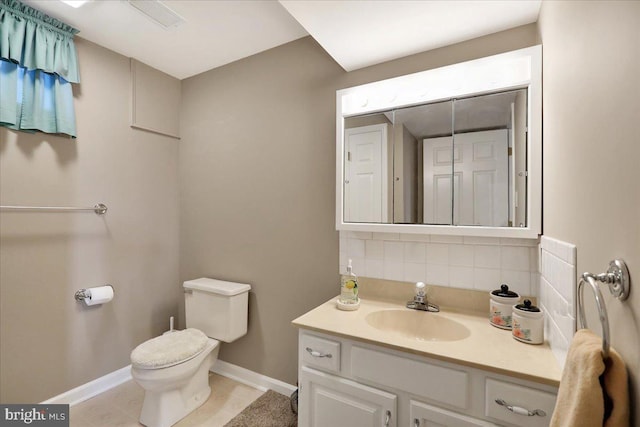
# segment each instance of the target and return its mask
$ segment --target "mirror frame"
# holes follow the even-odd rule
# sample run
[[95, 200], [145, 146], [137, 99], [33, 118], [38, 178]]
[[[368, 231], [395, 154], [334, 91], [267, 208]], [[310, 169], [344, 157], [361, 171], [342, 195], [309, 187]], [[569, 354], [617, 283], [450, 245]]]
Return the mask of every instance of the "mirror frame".
[[[336, 93], [336, 230], [350, 231], [422, 234], [478, 236], [512, 238], [537, 238], [541, 232], [542, 180], [542, 45], [531, 47], [385, 80], [339, 90]], [[352, 223], [343, 221], [344, 187], [344, 118], [354, 116], [464, 97], [487, 94], [514, 89], [528, 89], [527, 110], [528, 119], [527, 170], [528, 185], [527, 192], [527, 213], [528, 223], [526, 227], [501, 227], [376, 223]]]

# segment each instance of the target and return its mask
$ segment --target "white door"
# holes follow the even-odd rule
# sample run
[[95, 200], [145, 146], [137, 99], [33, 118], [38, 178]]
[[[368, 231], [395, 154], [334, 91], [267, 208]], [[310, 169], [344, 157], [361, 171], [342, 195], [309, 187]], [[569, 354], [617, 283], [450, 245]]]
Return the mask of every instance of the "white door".
[[386, 427], [396, 426], [396, 396], [392, 394], [345, 379], [303, 367], [300, 376], [300, 399], [298, 425], [302, 427]]
[[429, 138], [423, 140], [424, 214], [424, 223], [429, 224], [498, 226], [508, 226], [509, 214], [508, 183], [508, 130], [501, 130], [474, 132], [456, 134], [453, 144], [451, 137]]
[[345, 131], [345, 174], [344, 191], [345, 197], [344, 222], [367, 222], [382, 223], [387, 222], [388, 215], [387, 176], [387, 125], [381, 124], [347, 129]]
[[410, 400], [410, 413], [411, 427], [497, 427], [497, 425], [489, 422], [453, 412], [417, 401]]
[[[504, 227], [508, 226], [509, 214], [508, 191], [508, 133], [507, 129], [488, 131], [472, 132], [455, 135], [454, 146], [461, 156], [455, 160], [454, 173], [458, 180], [458, 188], [453, 190], [459, 192], [459, 197], [455, 197], [454, 208], [459, 214], [459, 219], [454, 221], [454, 225], [468, 225]], [[459, 209], [455, 208], [455, 203], [459, 203]]]
[[453, 176], [452, 158], [456, 160], [459, 156], [458, 150], [454, 150], [451, 137], [425, 138], [423, 144], [423, 186], [424, 190], [423, 207], [424, 224], [452, 225], [452, 209], [460, 205], [452, 203], [452, 196], [458, 193], [455, 189], [458, 178]]

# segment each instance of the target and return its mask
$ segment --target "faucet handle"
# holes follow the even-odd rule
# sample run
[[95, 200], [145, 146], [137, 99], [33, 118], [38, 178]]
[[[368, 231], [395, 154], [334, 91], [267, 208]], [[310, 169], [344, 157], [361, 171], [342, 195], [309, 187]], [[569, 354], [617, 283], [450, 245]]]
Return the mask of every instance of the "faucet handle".
[[406, 304], [407, 308], [423, 311], [435, 312], [439, 312], [439, 307], [436, 305], [428, 302], [425, 288], [426, 288], [425, 282], [417, 282], [415, 286], [415, 294], [414, 299]]

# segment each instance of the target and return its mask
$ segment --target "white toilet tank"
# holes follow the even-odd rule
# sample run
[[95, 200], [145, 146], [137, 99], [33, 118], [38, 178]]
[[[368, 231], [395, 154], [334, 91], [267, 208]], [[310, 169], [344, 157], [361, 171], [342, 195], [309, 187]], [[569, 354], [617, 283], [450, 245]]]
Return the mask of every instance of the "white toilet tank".
[[184, 282], [186, 327], [199, 329], [209, 337], [229, 343], [246, 334], [248, 321], [248, 295], [251, 285], [206, 278], [200, 278]]

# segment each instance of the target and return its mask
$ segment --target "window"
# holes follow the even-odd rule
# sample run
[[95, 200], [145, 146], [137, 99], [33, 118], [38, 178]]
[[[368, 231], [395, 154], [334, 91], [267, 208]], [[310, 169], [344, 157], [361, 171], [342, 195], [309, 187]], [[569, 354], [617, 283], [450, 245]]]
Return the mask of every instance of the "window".
[[0, 0], [0, 125], [18, 130], [65, 134], [75, 138], [76, 131], [72, 84], [79, 83], [77, 55], [73, 38], [77, 30], [16, 0]]

